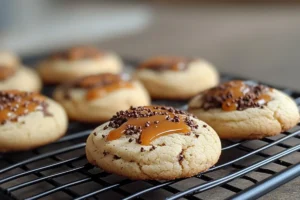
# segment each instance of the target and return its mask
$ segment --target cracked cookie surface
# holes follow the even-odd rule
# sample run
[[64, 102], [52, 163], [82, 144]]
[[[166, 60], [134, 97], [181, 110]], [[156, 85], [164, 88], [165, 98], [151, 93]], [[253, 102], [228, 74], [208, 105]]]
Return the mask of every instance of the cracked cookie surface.
[[[188, 110], [202, 120], [206, 122], [216, 130], [220, 138], [229, 139], [257, 139], [276, 135], [293, 127], [299, 122], [299, 111], [297, 106], [291, 98], [285, 94], [275, 89], [260, 85], [246, 86], [239, 97], [239, 94], [234, 99], [230, 93], [228, 98], [227, 93], [217, 94], [216, 89], [221, 89], [215, 88], [201, 93], [195, 97], [190, 101]], [[229, 91], [225, 83], [220, 86], [223, 91]], [[211, 99], [207, 94], [214, 90], [214, 95]], [[228, 107], [224, 103], [229, 102]]]
[[[221, 146], [220, 139], [212, 128], [205, 123], [181, 111], [169, 110], [174, 114], [170, 114], [168, 110], [160, 110], [158, 106], [158, 110], [153, 111], [159, 114], [129, 114], [130, 118], [126, 113], [119, 113], [119, 115], [115, 116], [108, 122], [100, 126], [93, 131], [87, 139], [86, 152], [88, 161], [92, 164], [98, 166], [106, 171], [131, 178], [132, 179], [144, 180], [148, 179], [153, 180], [170, 180], [179, 178], [190, 177], [205, 171], [215, 164], [218, 160], [221, 152]], [[144, 125], [140, 127], [129, 126], [131, 124], [137, 124], [140, 123]], [[121, 135], [114, 134], [120, 130]], [[153, 109], [153, 107], [142, 107], [148, 109]], [[154, 134], [160, 135], [157, 137], [146, 137], [149, 136], [158, 136]], [[172, 126], [173, 123], [178, 126]], [[152, 116], [157, 117], [155, 120]]]

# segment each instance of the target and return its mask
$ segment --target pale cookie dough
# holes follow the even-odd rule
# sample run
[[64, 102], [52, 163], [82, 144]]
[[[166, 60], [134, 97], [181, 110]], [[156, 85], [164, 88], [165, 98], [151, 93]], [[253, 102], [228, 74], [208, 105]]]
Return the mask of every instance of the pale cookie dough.
[[172, 57], [157, 57], [144, 62], [140, 65], [135, 74], [135, 77], [143, 83], [150, 94], [152, 98], [161, 99], [188, 99], [194, 96], [200, 92], [209, 88], [213, 87], [217, 85], [219, 81], [219, 76], [214, 66], [204, 60], [200, 59], [188, 60], [188, 59]]
[[42, 86], [41, 80], [38, 75], [34, 70], [27, 67], [22, 66], [20, 67], [19, 67], [15, 73], [8, 77], [3, 79], [4, 80], [0, 80], [0, 90], [15, 89], [21, 90], [24, 91], [38, 92], [41, 90]]
[[90, 47], [75, 47], [77, 48], [72, 48], [65, 52], [52, 55], [51, 57], [39, 63], [38, 68], [39, 73], [45, 83], [54, 84], [60, 83], [71, 80], [88, 75], [110, 72], [108, 73], [120, 73], [122, 69], [123, 65], [122, 61], [120, 57], [114, 53], [108, 52], [102, 52], [94, 48]]
[[107, 74], [108, 73], [96, 75], [88, 76], [69, 82], [62, 86], [57, 88], [54, 92], [54, 99], [58, 101], [65, 109], [70, 119], [85, 122], [89, 122], [93, 123], [106, 121], [112, 117], [117, 111], [127, 109], [131, 106], [142, 106], [150, 104], [150, 98], [148, 93], [140, 82], [128, 80], [129, 81], [122, 80], [121, 75]]
[[27, 68], [21, 65], [20, 60], [15, 54], [7, 52], [0, 52], [0, 90], [4, 90], [15, 89], [26, 91], [39, 92], [41, 88], [42, 87], [40, 78], [34, 70]]
[[[289, 96], [275, 89], [270, 89], [264, 86], [255, 86], [258, 87], [266, 88], [261, 90], [257, 88], [256, 93], [251, 94], [245, 91], [243, 97], [238, 100], [241, 105], [236, 109], [226, 111], [222, 108], [227, 108], [225, 103], [223, 106], [221, 105], [216, 106], [216, 102], [225, 102], [228, 97], [220, 95], [216, 95], [212, 98], [210, 97], [211, 102], [204, 101], [204, 97], [209, 91], [204, 92], [193, 98], [190, 102], [188, 111], [192, 113], [215, 129], [221, 138], [228, 139], [257, 139], [276, 135], [293, 127], [299, 122], [299, 112], [296, 104]], [[265, 95], [269, 98], [268, 102], [258, 101], [257, 95]], [[249, 94], [253, 97], [247, 100]], [[234, 103], [229, 106], [238, 105]], [[256, 101], [257, 105], [252, 103]], [[223, 83], [220, 87], [224, 87]]]
[[[149, 145], [142, 145], [141, 135], [148, 128], [142, 128], [142, 132], [138, 132], [139, 127], [131, 127], [126, 125], [129, 129], [120, 138], [108, 141], [109, 135], [111, 131], [118, 130], [118, 120], [125, 121], [121, 114], [132, 113], [132, 109], [124, 112], [120, 112], [108, 122], [100, 126], [93, 131], [87, 139], [86, 152], [87, 158], [90, 163], [99, 167], [106, 171], [137, 180], [170, 180], [180, 178], [191, 177], [207, 170], [218, 162], [221, 151], [221, 145], [219, 137], [212, 128], [205, 123], [191, 116], [175, 111], [177, 116], [182, 117], [181, 120], [188, 118], [188, 122], [192, 127], [188, 133], [174, 130], [175, 132], [157, 138], [151, 141]], [[154, 124], [150, 116], [149, 121], [149, 126], [145, 124], [149, 128], [163, 123], [163, 119]], [[174, 120], [170, 116], [169, 121]], [[172, 130], [172, 126], [169, 126], [170, 130]], [[164, 120], [167, 116], [163, 116]], [[176, 124], [180, 122], [172, 122]], [[129, 120], [133, 118], [126, 118]]]
[[1, 107], [0, 112], [0, 152], [5, 152], [26, 150], [41, 146], [53, 142], [61, 137], [65, 134], [67, 127], [67, 117], [65, 112], [61, 106], [52, 100], [45, 97], [27, 92], [20, 92], [15, 90], [13, 91], [0, 91], [0, 103]]
[[0, 51], [0, 66], [12, 67], [13, 68], [18, 67], [20, 64], [20, 60], [18, 56], [10, 52], [4, 51]]

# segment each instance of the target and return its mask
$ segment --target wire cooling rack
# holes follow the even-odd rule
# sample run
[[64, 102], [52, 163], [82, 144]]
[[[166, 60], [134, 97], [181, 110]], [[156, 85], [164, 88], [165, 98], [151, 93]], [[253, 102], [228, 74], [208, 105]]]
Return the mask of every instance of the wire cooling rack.
[[[260, 140], [240, 141], [222, 140], [222, 154], [219, 162], [206, 172], [190, 178], [170, 181], [136, 181], [105, 172], [88, 164], [85, 155], [85, 141], [91, 130], [99, 125], [91, 124], [83, 124], [75, 122], [71, 122], [66, 136], [54, 143], [31, 151], [5, 154], [0, 154], [0, 199], [6, 200], [11, 199], [25, 199], [29, 200], [40, 199], [138, 199], [187, 199], [191, 200], [212, 199], [255, 199], [269, 192], [300, 175], [300, 124], [288, 131], [274, 137], [265, 138]], [[179, 108], [185, 108], [187, 102], [182, 101], [178, 102], [156, 101], [155, 104], [162, 104], [169, 105]], [[288, 89], [280, 89], [293, 97], [297, 103], [300, 107], [300, 93], [294, 92]], [[236, 78], [224, 75], [221, 80], [230, 80]], [[45, 93], [50, 94], [52, 88], [46, 88]]]

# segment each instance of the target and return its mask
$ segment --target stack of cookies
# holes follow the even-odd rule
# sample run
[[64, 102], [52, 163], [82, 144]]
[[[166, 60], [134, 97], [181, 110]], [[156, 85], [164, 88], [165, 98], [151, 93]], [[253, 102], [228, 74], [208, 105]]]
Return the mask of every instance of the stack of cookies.
[[[221, 152], [221, 139], [257, 139], [276, 135], [291, 128], [299, 122], [299, 112], [296, 104], [289, 96], [273, 88], [248, 81], [234, 80], [219, 84], [219, 75], [215, 67], [204, 59], [167, 56], [163, 56], [151, 58], [139, 64], [132, 76], [126, 76], [122, 73], [123, 63], [119, 56], [111, 52], [101, 51], [96, 48], [84, 46], [74, 48], [54, 54], [39, 63], [37, 69], [38, 73], [45, 84], [55, 86], [53, 96], [56, 101], [37, 93], [41, 87], [40, 79], [35, 72], [21, 66], [19, 59], [14, 54], [0, 53], [0, 132], [0, 152], [17, 151], [30, 149], [53, 142], [64, 135], [67, 129], [68, 119], [85, 123], [97, 123], [101, 125], [91, 132], [87, 140], [86, 149], [86, 155], [89, 162], [107, 171], [134, 179], [169, 180], [194, 176], [207, 170], [218, 162]], [[189, 101], [187, 112], [167, 106], [151, 105], [151, 99], [162, 99], [168, 101]]]

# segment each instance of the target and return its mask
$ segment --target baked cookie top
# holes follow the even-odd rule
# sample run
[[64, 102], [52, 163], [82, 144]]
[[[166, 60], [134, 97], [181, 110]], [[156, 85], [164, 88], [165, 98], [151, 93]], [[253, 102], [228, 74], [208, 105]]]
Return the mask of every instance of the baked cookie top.
[[0, 81], [6, 80], [7, 79], [12, 76], [16, 73], [17, 69], [13, 67], [9, 67], [2, 65], [0, 65]]
[[193, 60], [181, 57], [172, 57], [162, 56], [160, 57], [155, 57], [145, 61], [138, 66], [138, 70], [145, 69], [147, 69], [155, 71], [163, 71], [167, 70], [176, 71], [182, 71], [187, 69], [189, 65], [189, 63]]
[[61, 60], [72, 61], [86, 59], [93, 59], [102, 57], [104, 54], [105, 53], [96, 48], [88, 46], [82, 46], [80, 47], [74, 47], [62, 52], [58, 52], [51, 55], [49, 59], [52, 60]]
[[70, 98], [70, 90], [75, 89], [82, 89], [86, 90], [86, 99], [89, 100], [93, 100], [97, 98], [100, 98], [111, 92], [124, 88], [132, 88], [133, 86], [131, 81], [129, 80], [125, 80], [119, 75], [108, 73], [103, 73], [105, 74], [92, 75], [77, 79], [78, 80], [72, 81], [63, 85], [64, 95], [65, 98], [68, 99]]
[[235, 81], [230, 81], [208, 90], [200, 93], [201, 97], [199, 100], [202, 104], [195, 105], [191, 104], [190, 107], [191, 109], [196, 108], [200, 108], [206, 110], [217, 108], [220, 108], [225, 111], [244, 110], [248, 108], [263, 108], [266, 104], [272, 100], [272, 96], [270, 94], [273, 89], [263, 85], [259, 84], [251, 84], [247, 82], [239, 80], [233, 80]]
[[36, 93], [28, 92], [23, 92], [15, 90], [7, 90], [5, 91], [0, 91], [0, 123], [3, 124], [10, 121], [10, 122], [14, 122], [18, 121], [18, 118], [29, 114], [37, 111], [42, 112], [46, 116], [51, 116], [51, 112], [50, 114], [47, 109], [48, 105], [45, 97]]
[[14, 75], [18, 68], [20, 64], [20, 61], [18, 57], [12, 53], [8, 52], [0, 52], [0, 81], [6, 80], [8, 78]]
[[[132, 107], [128, 110], [118, 112], [112, 117], [107, 125], [103, 127], [103, 131], [110, 127], [115, 129], [110, 131], [106, 137], [107, 141], [117, 140], [123, 136], [127, 137], [129, 142], [135, 142], [142, 145], [150, 145], [152, 141], [162, 136], [167, 135], [174, 133], [179, 133], [183, 134], [190, 135], [193, 130], [198, 129], [197, 123], [192, 119], [192, 115], [188, 114], [183, 111], [175, 109], [171, 107], [161, 106], [142, 106], [138, 107]], [[195, 135], [195, 137], [199, 137], [199, 135]]]
[[206, 170], [218, 161], [221, 151], [221, 145], [220, 140], [215, 131], [204, 122], [183, 111], [164, 106], [144, 106], [140, 107], [132, 107], [128, 110], [119, 112], [111, 118], [109, 122], [103, 124], [95, 129], [90, 135], [87, 140], [86, 151], [87, 158], [90, 163], [100, 167], [108, 172], [114, 173], [134, 179], [143, 180], [147, 179], [156, 180], [172, 180], [178, 178], [190, 177]]

